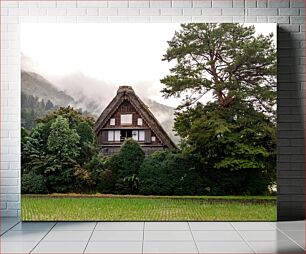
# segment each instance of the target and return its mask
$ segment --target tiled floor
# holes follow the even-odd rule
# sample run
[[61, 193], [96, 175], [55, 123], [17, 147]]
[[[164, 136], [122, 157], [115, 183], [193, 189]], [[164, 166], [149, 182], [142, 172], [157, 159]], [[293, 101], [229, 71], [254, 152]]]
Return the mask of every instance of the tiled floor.
[[1, 218], [1, 253], [125, 253], [202, 253], [305, 253], [305, 221], [285, 222], [172, 222], [61, 222], [56, 223], [50, 222], [26, 222], [20, 223], [16, 219]]

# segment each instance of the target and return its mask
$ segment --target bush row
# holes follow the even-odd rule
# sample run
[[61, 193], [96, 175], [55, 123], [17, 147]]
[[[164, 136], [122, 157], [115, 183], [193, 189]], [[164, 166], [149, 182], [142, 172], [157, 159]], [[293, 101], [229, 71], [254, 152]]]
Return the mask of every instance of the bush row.
[[249, 168], [237, 169], [225, 167], [217, 168], [203, 160], [201, 155], [183, 150], [161, 150], [145, 157], [144, 153], [138, 143], [132, 139], [126, 139], [119, 153], [110, 157], [104, 157], [98, 150], [92, 126], [94, 122], [71, 108], [62, 108], [39, 120], [35, 128], [29, 134], [23, 129], [22, 136], [22, 193], [66, 193], [70, 192], [87, 193], [139, 194], [148, 195], [259, 195], [267, 192], [270, 180], [261, 168]]

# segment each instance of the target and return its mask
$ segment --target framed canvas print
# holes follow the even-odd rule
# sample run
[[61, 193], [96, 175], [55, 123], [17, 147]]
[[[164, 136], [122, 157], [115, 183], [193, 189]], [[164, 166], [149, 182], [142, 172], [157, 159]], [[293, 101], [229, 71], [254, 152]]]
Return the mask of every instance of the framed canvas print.
[[167, 24], [21, 24], [21, 80], [22, 220], [29, 221], [243, 221], [276, 221], [276, 24], [182, 23]]

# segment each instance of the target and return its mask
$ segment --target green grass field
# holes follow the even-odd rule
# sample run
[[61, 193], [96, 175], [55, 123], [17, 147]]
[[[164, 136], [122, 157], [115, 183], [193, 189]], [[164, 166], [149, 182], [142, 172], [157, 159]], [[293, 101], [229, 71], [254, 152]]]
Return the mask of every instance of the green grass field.
[[123, 197], [90, 197], [86, 196], [82, 197], [78, 196], [71, 197], [62, 195], [56, 197], [44, 196], [28, 196], [22, 195], [22, 220], [27, 221], [121, 221], [197, 221], [276, 221], [276, 208], [275, 197], [270, 198], [262, 197], [181, 197], [135, 197], [131, 196]]

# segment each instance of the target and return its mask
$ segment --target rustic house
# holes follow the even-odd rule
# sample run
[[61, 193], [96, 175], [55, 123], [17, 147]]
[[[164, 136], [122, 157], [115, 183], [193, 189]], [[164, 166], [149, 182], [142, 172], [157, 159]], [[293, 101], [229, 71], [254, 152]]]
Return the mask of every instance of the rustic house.
[[176, 148], [175, 142], [173, 142], [149, 109], [135, 93], [131, 86], [120, 86], [117, 92], [117, 94], [101, 114], [95, 124], [95, 130], [97, 137], [98, 144], [103, 154], [108, 155], [118, 153], [122, 144], [126, 138], [132, 138], [138, 141], [146, 155], [158, 150], [165, 148]]

